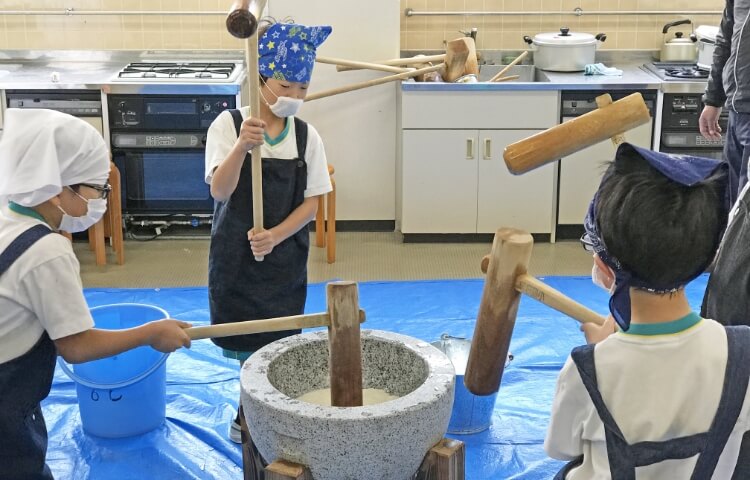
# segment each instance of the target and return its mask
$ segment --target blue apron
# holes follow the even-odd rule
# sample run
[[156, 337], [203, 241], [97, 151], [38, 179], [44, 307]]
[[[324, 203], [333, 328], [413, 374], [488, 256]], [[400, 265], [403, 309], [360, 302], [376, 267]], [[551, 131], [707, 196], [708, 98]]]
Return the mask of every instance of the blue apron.
[[[696, 480], [703, 480], [711, 478], [728, 439], [738, 419], [746, 394], [750, 370], [750, 327], [727, 327], [728, 355], [721, 399], [713, 420], [708, 432], [657, 442], [639, 442], [631, 445], [627, 443], [620, 429], [604, 403], [597, 386], [593, 344], [577, 347], [571, 354], [583, 382], [604, 425], [608, 458], [612, 480], [636, 480], [636, 467], [645, 466], [671, 459], [684, 459], [699, 455], [691, 479]], [[554, 480], [564, 480], [569, 472], [582, 464], [582, 456], [566, 465], [556, 476]]]
[[[45, 463], [47, 444], [47, 431], [40, 403], [50, 392], [57, 353], [53, 342], [45, 331], [34, 347], [21, 356], [4, 363], [0, 364], [0, 426], [0, 477], [4, 480], [24, 480], [53, 479], [52, 473]], [[46, 225], [36, 225], [18, 236], [0, 255], [0, 276], [4, 273], [25, 251], [39, 239], [52, 232]]]
[[[309, 228], [303, 228], [279, 244], [260, 262], [255, 260], [246, 235], [253, 226], [252, 184], [250, 153], [243, 162], [237, 187], [229, 199], [215, 204], [209, 255], [209, 305], [212, 325], [303, 314], [307, 291], [307, 264], [309, 249]], [[269, 229], [279, 224], [303, 203], [307, 180], [307, 165], [304, 159], [307, 141], [307, 124], [294, 117], [298, 158], [293, 160], [268, 158], [262, 160], [264, 228]], [[214, 343], [225, 349], [239, 351], [254, 351], [271, 342], [301, 332], [294, 330], [211, 339]], [[238, 110], [231, 110], [237, 135], [241, 129], [242, 117]]]

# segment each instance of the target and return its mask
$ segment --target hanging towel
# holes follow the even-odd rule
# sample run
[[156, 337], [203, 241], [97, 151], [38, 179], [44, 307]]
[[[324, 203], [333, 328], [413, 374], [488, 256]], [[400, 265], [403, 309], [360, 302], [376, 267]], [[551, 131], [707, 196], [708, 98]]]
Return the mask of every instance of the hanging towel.
[[607, 67], [601, 63], [597, 63], [595, 64], [589, 64], [585, 65], [584, 70], [584, 75], [597, 75], [620, 76], [623, 74], [623, 71], [619, 69], [611, 67]]

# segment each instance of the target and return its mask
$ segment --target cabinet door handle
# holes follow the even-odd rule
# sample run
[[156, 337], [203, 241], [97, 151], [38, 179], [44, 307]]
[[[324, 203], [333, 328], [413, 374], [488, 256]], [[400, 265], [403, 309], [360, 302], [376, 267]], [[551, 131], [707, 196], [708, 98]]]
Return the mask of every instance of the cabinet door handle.
[[484, 141], [484, 160], [491, 160], [492, 155], [491, 152], [491, 139], [489, 138], [485, 138]]
[[466, 159], [470, 160], [474, 159], [474, 139], [472, 138], [467, 138], [466, 143]]

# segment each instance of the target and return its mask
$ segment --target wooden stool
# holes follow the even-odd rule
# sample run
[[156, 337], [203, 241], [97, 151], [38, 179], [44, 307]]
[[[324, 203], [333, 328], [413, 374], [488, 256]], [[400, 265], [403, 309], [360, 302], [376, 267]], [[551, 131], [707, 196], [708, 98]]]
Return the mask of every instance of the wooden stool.
[[102, 219], [93, 226], [88, 229], [89, 245], [91, 250], [95, 252], [96, 265], [106, 265], [105, 239], [109, 239], [111, 245], [116, 255], [116, 261], [118, 265], [124, 265], [124, 246], [122, 226], [121, 197], [121, 179], [119, 169], [111, 162], [109, 180], [112, 190], [107, 198], [107, 209]]
[[316, 235], [316, 247], [323, 247], [327, 246], [327, 263], [334, 263], [335, 259], [336, 245], [335, 241], [336, 189], [335, 180], [333, 177], [334, 171], [334, 167], [329, 164], [328, 171], [333, 190], [320, 199], [316, 215], [315, 223]]

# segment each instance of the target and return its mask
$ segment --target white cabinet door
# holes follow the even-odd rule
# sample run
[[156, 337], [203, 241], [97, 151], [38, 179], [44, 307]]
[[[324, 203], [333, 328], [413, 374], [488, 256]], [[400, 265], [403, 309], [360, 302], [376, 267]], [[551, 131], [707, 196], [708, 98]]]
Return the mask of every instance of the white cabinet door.
[[[590, 202], [599, 185], [602, 175], [606, 169], [606, 163], [614, 159], [615, 149], [613, 143], [607, 140], [565, 157], [560, 161], [558, 218], [557, 225], [578, 225], [582, 224]], [[628, 142], [647, 148], [651, 148], [652, 131], [652, 122], [647, 123], [625, 133], [625, 137]]]
[[552, 228], [554, 207], [553, 201], [554, 193], [554, 164], [549, 164], [522, 175], [514, 175], [509, 172], [502, 157], [504, 148], [512, 143], [537, 133], [542, 130], [479, 130], [477, 193], [478, 211], [476, 229], [477, 233], [494, 233], [499, 227], [514, 227], [534, 233], [550, 233]]
[[403, 130], [403, 148], [402, 209], [401, 229], [403, 233], [476, 233], [477, 199], [477, 130]]

